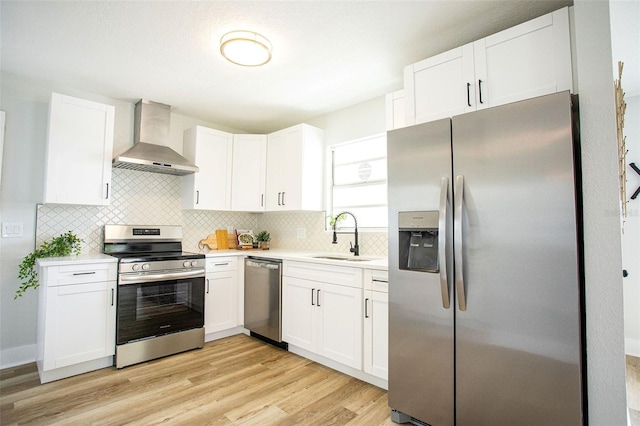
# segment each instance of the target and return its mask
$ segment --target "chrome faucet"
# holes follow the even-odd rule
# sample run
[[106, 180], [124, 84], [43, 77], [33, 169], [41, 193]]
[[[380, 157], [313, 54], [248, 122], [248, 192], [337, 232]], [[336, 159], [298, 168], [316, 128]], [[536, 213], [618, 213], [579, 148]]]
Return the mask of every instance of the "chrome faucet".
[[337, 244], [337, 233], [344, 234], [351, 233], [353, 232], [340, 232], [336, 231], [336, 225], [340, 216], [347, 214], [352, 216], [355, 224], [355, 228], [353, 233], [355, 237], [355, 243], [353, 246], [350, 241], [350, 252], [354, 253], [354, 256], [359, 256], [358, 232], [357, 223], [357, 219], [352, 213], [348, 211], [344, 211], [335, 216], [333, 227], [333, 237], [332, 244]]

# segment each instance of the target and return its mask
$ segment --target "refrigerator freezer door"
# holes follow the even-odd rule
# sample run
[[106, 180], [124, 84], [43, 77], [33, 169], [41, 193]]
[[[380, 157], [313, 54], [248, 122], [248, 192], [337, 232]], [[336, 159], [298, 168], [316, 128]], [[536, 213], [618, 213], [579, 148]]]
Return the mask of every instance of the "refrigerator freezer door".
[[581, 391], [580, 290], [577, 239], [577, 224], [571, 108], [569, 93], [565, 92], [454, 117], [452, 121], [453, 134], [454, 176], [464, 176], [464, 189], [462, 223], [462, 265], [466, 295], [466, 312], [456, 308], [456, 424], [460, 426], [505, 425], [582, 425]]
[[[443, 201], [451, 200], [450, 194], [441, 194], [442, 190], [450, 192], [450, 185], [443, 185], [442, 178], [451, 178], [451, 129], [450, 118], [388, 132], [387, 142], [388, 155], [389, 209], [389, 404], [391, 408], [429, 424], [446, 426], [454, 424], [454, 381], [453, 370], [454, 354], [453, 303], [449, 303], [451, 285], [442, 285], [440, 272], [422, 272], [399, 269], [400, 250], [399, 245], [398, 212], [438, 211], [446, 219], [447, 229], [439, 230], [439, 235], [444, 234], [445, 250], [451, 252], [451, 208], [442, 208]], [[440, 270], [446, 267], [445, 279], [452, 277], [452, 263], [444, 261], [439, 266]]]

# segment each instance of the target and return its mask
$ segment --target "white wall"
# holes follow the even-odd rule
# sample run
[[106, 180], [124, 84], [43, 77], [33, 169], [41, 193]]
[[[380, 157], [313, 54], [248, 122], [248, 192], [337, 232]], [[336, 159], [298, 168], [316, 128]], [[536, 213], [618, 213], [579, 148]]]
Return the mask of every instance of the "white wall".
[[640, 95], [626, 98], [627, 107], [625, 124], [626, 146], [628, 150], [627, 156], [627, 217], [624, 224], [624, 233], [622, 237], [623, 266], [629, 273], [628, 277], [623, 279], [624, 303], [624, 318], [625, 352], [630, 355], [640, 357], [640, 196], [634, 200], [628, 199], [640, 185], [640, 176], [630, 168], [628, 164], [633, 162], [640, 168]]
[[307, 121], [308, 124], [324, 129], [326, 146], [370, 136], [379, 133], [386, 132], [386, 114], [385, 97], [382, 96], [335, 112], [312, 119]]
[[574, 0], [575, 26], [575, 48], [580, 104], [583, 183], [584, 235], [586, 314], [588, 415], [590, 425], [625, 425], [626, 420], [625, 360], [624, 353], [621, 244], [619, 214], [616, 129], [612, 76], [612, 59], [608, 1]]

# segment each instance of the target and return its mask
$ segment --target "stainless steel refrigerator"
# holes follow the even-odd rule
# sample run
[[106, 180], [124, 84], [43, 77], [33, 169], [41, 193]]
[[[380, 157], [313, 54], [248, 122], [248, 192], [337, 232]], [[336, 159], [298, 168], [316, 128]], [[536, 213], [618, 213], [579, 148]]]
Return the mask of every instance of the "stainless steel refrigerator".
[[583, 375], [580, 187], [574, 98], [563, 92], [388, 132], [389, 246], [389, 403], [394, 421], [440, 426], [525, 425], [583, 425]]

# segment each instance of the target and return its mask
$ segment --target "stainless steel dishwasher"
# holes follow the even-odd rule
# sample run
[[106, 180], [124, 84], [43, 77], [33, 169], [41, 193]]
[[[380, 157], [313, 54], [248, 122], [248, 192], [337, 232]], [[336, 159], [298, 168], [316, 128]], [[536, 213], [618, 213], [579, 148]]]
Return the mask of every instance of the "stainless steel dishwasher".
[[282, 342], [281, 322], [282, 314], [281, 302], [282, 298], [282, 264], [280, 260], [255, 257], [247, 257], [245, 261], [244, 304], [244, 327], [249, 330], [253, 336], [277, 345], [286, 349], [286, 343]]

